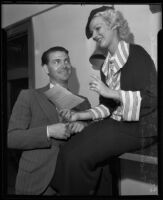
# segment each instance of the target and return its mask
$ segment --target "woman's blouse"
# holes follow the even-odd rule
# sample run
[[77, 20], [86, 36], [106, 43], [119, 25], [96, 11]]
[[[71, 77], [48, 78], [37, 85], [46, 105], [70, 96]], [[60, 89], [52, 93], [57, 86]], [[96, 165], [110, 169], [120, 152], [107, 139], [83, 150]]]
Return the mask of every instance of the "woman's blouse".
[[118, 107], [111, 113], [109, 109], [109, 108], [102, 104], [88, 110], [92, 116], [93, 120], [99, 120], [105, 118], [109, 116], [114, 119], [118, 121], [138, 121], [139, 119], [141, 103], [142, 97], [141, 99], [140, 91], [127, 91], [121, 90], [120, 78], [121, 76], [121, 70], [127, 62], [129, 54], [129, 44], [124, 41], [120, 41], [118, 45], [118, 47], [114, 55], [112, 57], [109, 51], [102, 67], [102, 71], [105, 76], [105, 81], [107, 85], [110, 89], [117, 90], [119, 90], [121, 97], [121, 101]]

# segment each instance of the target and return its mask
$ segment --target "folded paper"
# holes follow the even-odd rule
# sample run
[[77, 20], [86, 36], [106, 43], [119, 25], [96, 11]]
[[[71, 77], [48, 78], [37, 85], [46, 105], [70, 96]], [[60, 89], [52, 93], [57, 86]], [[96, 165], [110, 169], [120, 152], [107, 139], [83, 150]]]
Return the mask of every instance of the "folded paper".
[[62, 109], [71, 109], [82, 103], [84, 100], [84, 99], [76, 95], [75, 95], [65, 88], [57, 84], [52, 88], [51, 88], [45, 92], [45, 94], [51, 102], [55, 104], [55, 105], [59, 110]]

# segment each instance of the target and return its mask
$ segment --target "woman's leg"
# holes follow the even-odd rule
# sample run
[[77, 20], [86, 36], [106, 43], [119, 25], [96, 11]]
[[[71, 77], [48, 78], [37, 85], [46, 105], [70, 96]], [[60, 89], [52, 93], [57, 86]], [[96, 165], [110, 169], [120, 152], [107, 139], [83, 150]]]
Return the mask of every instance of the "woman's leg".
[[128, 151], [136, 149], [141, 148], [142, 145], [141, 138], [137, 138], [129, 135], [131, 131], [138, 131], [136, 123], [131, 124], [127, 123], [118, 122], [114, 120], [110, 119], [106, 119], [99, 122], [93, 124], [84, 129], [81, 133], [77, 134], [62, 147], [59, 153], [55, 172], [52, 183], [53, 187], [62, 195], [89, 195], [91, 190], [95, 188], [97, 180], [100, 174], [101, 166], [104, 162], [109, 161], [109, 159], [113, 157]]

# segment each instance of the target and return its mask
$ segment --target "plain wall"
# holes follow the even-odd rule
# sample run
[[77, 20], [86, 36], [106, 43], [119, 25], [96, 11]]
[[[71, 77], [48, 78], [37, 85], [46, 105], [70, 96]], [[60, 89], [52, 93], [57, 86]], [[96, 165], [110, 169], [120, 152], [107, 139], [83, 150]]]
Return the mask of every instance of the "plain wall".
[[88, 87], [90, 78], [90, 74], [97, 73], [98, 75], [98, 71], [93, 71], [90, 63], [89, 62], [89, 58], [94, 49], [94, 45], [90, 42], [92, 41], [87, 39], [84, 32], [85, 26], [87, 20], [88, 14], [94, 6], [64, 5], [35, 17], [33, 18], [33, 22], [35, 42], [35, 51], [36, 81], [36, 87], [40, 87], [40, 85], [44, 85], [48, 80], [48, 78], [42, 70], [40, 70], [40, 66], [41, 62], [40, 59], [43, 52], [50, 47], [58, 45], [63, 46], [68, 49], [71, 60], [72, 65], [74, 69], [73, 72], [72, 77], [70, 81], [70, 87], [73, 91], [81, 94], [88, 97], [92, 104], [93, 105], [97, 104], [98, 100], [98, 95], [90, 91], [89, 91]]
[[2, 28], [4, 28], [17, 22], [31, 16], [41, 12], [47, 9], [54, 7], [57, 4], [51, 4], [47, 5], [41, 4], [43, 5], [39, 4], [34, 5], [28, 4], [2, 4], [1, 8], [2, 12], [2, 20], [1, 18], [2, 25], [1, 23]]

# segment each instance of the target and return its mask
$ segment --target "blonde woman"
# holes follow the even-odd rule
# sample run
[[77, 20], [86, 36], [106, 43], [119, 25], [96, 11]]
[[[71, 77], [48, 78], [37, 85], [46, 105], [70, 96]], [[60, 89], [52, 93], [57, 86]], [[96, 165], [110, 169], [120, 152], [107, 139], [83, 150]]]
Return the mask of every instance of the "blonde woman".
[[92, 80], [90, 83], [90, 90], [97, 92], [99, 95], [99, 105], [95, 107], [82, 112], [75, 112], [68, 110], [62, 110], [61, 115], [70, 121], [87, 120], [92, 120], [95, 122], [83, 130], [80, 134], [76, 135], [64, 145], [59, 154], [57, 162], [56, 169], [53, 179], [53, 187], [62, 195], [82, 195], [97, 194], [91, 191], [96, 191], [97, 181], [100, 175], [101, 166], [108, 164], [114, 156], [117, 156], [126, 152], [141, 148], [152, 143], [157, 134], [156, 125], [157, 120], [156, 115], [157, 102], [156, 89], [157, 77], [154, 64], [148, 53], [140, 46], [129, 42], [131, 34], [127, 22], [124, 18], [121, 12], [115, 10], [114, 7], [104, 6], [91, 11], [86, 27], [86, 34], [87, 38], [91, 37], [96, 42], [97, 46], [107, 52], [104, 62], [100, 70], [101, 78], [92, 75]]

